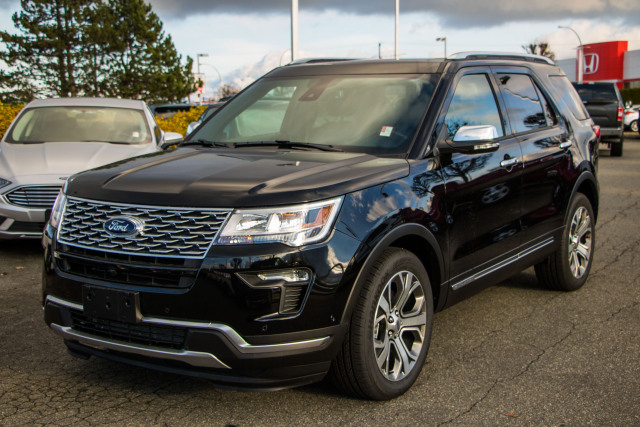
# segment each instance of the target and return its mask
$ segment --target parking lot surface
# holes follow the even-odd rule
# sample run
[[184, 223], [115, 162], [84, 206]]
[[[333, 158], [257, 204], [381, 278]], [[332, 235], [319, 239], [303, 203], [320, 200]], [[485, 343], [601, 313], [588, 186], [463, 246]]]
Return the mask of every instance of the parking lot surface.
[[623, 157], [611, 158], [606, 150], [601, 151], [599, 171], [601, 202], [596, 233], [596, 254], [590, 277], [584, 288], [572, 293], [549, 291], [538, 286], [532, 268], [435, 315], [433, 338], [427, 362], [416, 384], [405, 395], [388, 402], [368, 402], [341, 395], [326, 383], [273, 393], [248, 393], [218, 389], [205, 380], [155, 372], [94, 358], [84, 362], [67, 354], [61, 339], [48, 330], [43, 321], [40, 295], [41, 249], [38, 241], [0, 241], [0, 425], [96, 425], [111, 424], [134, 425], [385, 425], [569, 425], [640, 425], [640, 137], [627, 132]]

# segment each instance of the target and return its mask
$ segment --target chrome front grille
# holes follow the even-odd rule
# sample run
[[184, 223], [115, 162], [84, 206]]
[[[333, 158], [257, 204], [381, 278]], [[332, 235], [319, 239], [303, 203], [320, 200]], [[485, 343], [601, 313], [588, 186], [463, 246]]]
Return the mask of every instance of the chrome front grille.
[[23, 207], [34, 208], [41, 208], [48, 209], [52, 208], [61, 187], [62, 186], [25, 186], [17, 188], [6, 194], [7, 200], [12, 204]]
[[[68, 197], [58, 235], [58, 241], [65, 244], [89, 249], [126, 254], [191, 258], [204, 258], [217, 233], [231, 211], [222, 209], [172, 208], [153, 206], [142, 206], [100, 202]], [[113, 236], [104, 231], [103, 224], [110, 219], [123, 216], [130, 217], [143, 222], [142, 232], [133, 236]]]

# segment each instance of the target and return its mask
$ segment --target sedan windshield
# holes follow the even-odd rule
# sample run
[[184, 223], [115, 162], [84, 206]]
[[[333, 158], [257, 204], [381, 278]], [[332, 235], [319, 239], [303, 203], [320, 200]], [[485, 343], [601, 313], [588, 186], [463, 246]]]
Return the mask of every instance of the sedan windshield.
[[151, 142], [151, 135], [142, 111], [130, 109], [99, 107], [40, 107], [26, 110], [18, 119], [7, 138], [7, 142], [20, 143], [75, 142], [105, 142], [121, 144], [139, 144]]
[[404, 155], [412, 141], [433, 92], [435, 78], [430, 75], [327, 75], [295, 78], [265, 78], [234, 98], [217, 114], [194, 132], [192, 138], [218, 142], [237, 147], [254, 147], [297, 149], [311, 149], [311, 145], [321, 145], [345, 151], [362, 152], [379, 155]]

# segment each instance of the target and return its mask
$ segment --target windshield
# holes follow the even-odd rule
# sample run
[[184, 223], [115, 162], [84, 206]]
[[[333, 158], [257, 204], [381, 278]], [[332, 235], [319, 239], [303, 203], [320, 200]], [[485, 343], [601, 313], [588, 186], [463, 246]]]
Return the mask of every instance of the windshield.
[[124, 144], [139, 144], [151, 142], [151, 136], [142, 111], [129, 109], [93, 107], [41, 107], [27, 110], [18, 118], [16, 123], [8, 136], [7, 141], [15, 143], [72, 142], [106, 142]]
[[436, 79], [433, 75], [333, 75], [292, 78], [265, 78], [237, 96], [215, 116], [196, 130], [190, 139], [212, 141], [240, 146], [244, 143], [267, 142], [285, 142], [331, 146], [346, 151], [362, 152], [379, 155], [397, 155], [406, 153], [424, 113], [432, 94]]

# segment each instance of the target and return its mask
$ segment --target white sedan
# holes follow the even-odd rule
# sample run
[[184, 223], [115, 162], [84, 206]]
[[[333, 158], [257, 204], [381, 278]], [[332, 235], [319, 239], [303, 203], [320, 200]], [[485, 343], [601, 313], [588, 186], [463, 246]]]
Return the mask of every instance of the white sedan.
[[23, 238], [39, 238], [60, 188], [68, 177], [75, 173], [132, 157], [157, 151], [181, 140], [181, 134], [161, 132], [145, 103], [141, 101], [101, 98], [59, 98], [32, 101], [23, 109], [10, 126], [0, 142], [0, 239]]

